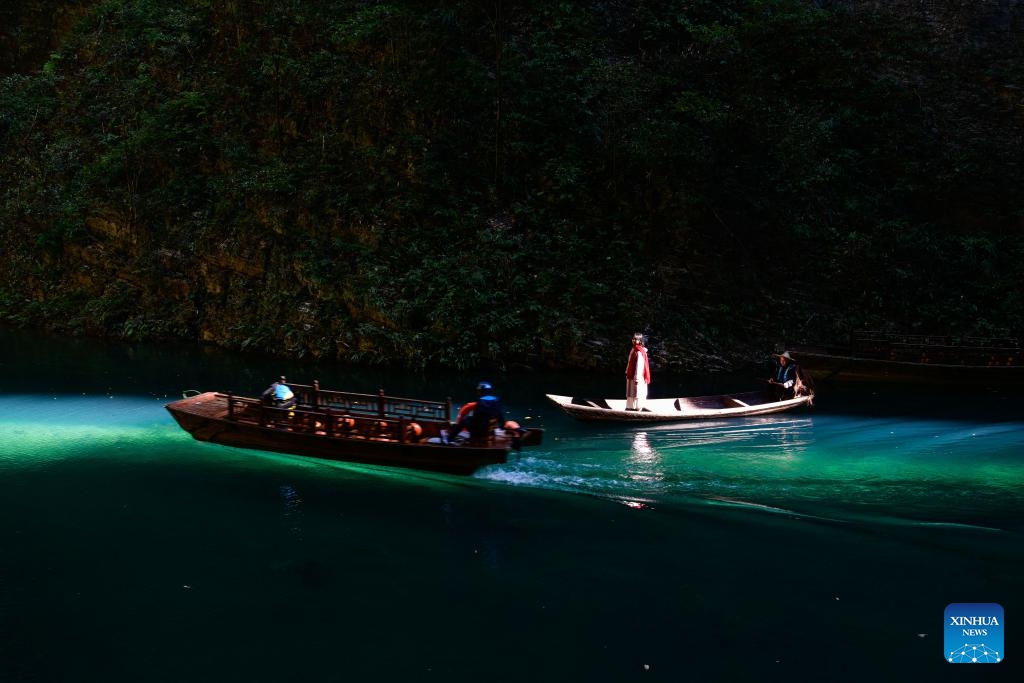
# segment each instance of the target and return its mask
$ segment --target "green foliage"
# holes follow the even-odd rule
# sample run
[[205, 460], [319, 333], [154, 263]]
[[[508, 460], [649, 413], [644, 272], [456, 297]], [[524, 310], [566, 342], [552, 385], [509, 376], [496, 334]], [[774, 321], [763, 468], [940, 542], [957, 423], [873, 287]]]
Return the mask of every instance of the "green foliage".
[[[809, 3], [802, 0], [675, 0], [631, 3], [451, 0], [443, 3], [339, 1], [99, 0], [36, 71], [0, 80], [0, 238], [10, 267], [0, 282], [0, 317], [76, 332], [131, 338], [202, 338], [235, 348], [417, 367], [619, 363], [617, 339], [638, 328], [672, 344], [752, 350], [784, 338], [823, 339], [864, 323], [954, 332], [1024, 328], [1019, 285], [1022, 276], [1020, 126], [1023, 47], [1005, 34], [982, 31], [983, 3], [944, 8], [962, 15], [923, 17], [912, 3]], [[791, 315], [781, 320], [767, 313], [782, 302]]]

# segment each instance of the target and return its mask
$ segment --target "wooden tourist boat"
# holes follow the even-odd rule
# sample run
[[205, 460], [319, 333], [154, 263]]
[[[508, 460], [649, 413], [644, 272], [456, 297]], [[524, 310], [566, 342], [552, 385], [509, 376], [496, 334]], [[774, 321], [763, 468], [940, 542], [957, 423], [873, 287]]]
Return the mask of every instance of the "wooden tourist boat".
[[595, 421], [640, 423], [729, 418], [762, 415], [787, 411], [813, 402], [813, 393], [779, 401], [771, 391], [754, 391], [741, 393], [695, 397], [665, 398], [646, 399], [642, 411], [626, 410], [626, 399], [594, 399], [548, 394], [547, 397], [569, 415], [580, 420]]
[[542, 443], [543, 429], [494, 429], [485, 441], [451, 445], [442, 442], [442, 431], [451, 428], [452, 401], [441, 402], [386, 396], [381, 390], [377, 395], [324, 390], [315, 383], [311, 385], [288, 384], [298, 399], [293, 407], [281, 408], [264, 404], [260, 399], [215, 392], [199, 393], [167, 404], [166, 408], [182, 428], [198, 440], [236, 447], [350, 462], [394, 466], [457, 474], [470, 474], [482, 466], [506, 462], [510, 451]]
[[850, 345], [845, 347], [807, 346], [790, 348], [795, 361], [821, 381], [848, 382], [877, 382], [980, 387], [1024, 384], [1024, 364], [1020, 342], [1014, 338], [962, 338], [935, 336], [891, 334], [875, 332], [858, 332], [852, 336]]

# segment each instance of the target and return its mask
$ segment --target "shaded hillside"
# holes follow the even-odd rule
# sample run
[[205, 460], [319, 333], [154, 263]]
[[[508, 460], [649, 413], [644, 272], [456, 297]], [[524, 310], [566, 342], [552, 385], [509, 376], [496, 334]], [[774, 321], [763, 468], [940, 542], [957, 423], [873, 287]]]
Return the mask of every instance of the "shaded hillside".
[[64, 38], [74, 30], [74, 26], [95, 6], [99, 4], [98, 0], [32, 0], [28, 1], [6, 0], [0, 6], [0, 77], [16, 73], [31, 73], [36, 71], [52, 53], [59, 49]]
[[[693, 361], [717, 368], [782, 342], [842, 337], [852, 325], [977, 334], [1023, 329], [1024, 199], [1021, 4], [667, 0], [663, 2], [292, 2], [131, 1], [52, 4], [56, 13], [73, 4], [83, 17], [65, 29], [22, 33], [61, 37], [59, 48], [34, 70], [20, 69], [0, 83], [3, 194], [0, 215], [6, 269], [0, 279], [0, 317], [69, 333], [198, 340], [233, 348], [370, 363], [460, 366], [619, 364], [623, 340], [636, 328], [651, 334], [662, 366]], [[7, 53], [51, 55], [7, 40]]]

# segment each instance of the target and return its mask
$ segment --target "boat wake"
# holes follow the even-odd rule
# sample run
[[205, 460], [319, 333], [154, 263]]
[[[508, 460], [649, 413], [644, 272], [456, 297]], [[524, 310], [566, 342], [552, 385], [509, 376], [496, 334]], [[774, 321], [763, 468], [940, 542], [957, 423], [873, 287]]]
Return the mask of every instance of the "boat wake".
[[943, 528], [978, 531], [994, 533], [1004, 533], [1007, 531], [1001, 528], [963, 523], [949, 522], [912, 521], [907, 523], [911, 526], [927, 528]]
[[624, 470], [611, 471], [599, 463], [559, 463], [545, 458], [542, 452], [507, 464], [488, 467], [477, 472], [474, 478], [507, 485], [566, 492], [604, 499], [636, 509], [656, 509], [668, 507], [719, 507], [825, 524], [842, 525], [940, 529], [989, 533], [1006, 533], [1003, 528], [966, 522], [914, 518], [878, 509], [868, 512], [859, 511], [846, 505], [819, 500], [801, 499], [796, 506], [780, 505], [773, 500], [787, 493], [770, 488], [758, 489], [770, 502], [758, 501], [758, 494], [748, 498], [740, 491], [755, 486], [754, 481], [745, 485], [713, 478], [706, 480], [688, 480], [678, 477]]

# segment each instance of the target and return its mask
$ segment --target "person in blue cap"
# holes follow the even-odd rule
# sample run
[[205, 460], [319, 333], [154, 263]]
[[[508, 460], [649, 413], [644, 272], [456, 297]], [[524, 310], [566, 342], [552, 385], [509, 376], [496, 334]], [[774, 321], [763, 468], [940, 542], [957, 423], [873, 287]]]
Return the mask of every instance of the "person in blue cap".
[[488, 437], [492, 424], [500, 427], [505, 424], [504, 410], [499, 398], [495, 394], [493, 386], [488, 381], [480, 381], [477, 386], [478, 397], [475, 406], [471, 412], [463, 416], [456, 424], [452, 431], [454, 436], [450, 443], [458, 443], [460, 434], [464, 431], [468, 432], [470, 441], [483, 441]]

